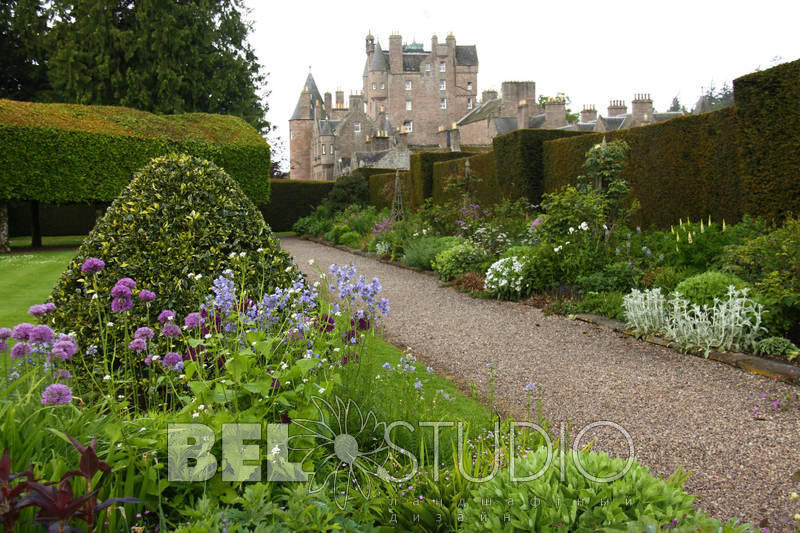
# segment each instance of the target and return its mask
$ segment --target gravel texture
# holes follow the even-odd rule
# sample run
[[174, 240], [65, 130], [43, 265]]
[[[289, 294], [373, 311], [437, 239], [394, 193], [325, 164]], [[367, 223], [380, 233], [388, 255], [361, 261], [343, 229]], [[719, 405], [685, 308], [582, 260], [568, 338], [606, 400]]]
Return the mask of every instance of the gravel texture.
[[[619, 424], [631, 435], [638, 460], [659, 476], [667, 476], [680, 466], [691, 474], [684, 488], [697, 496], [696, 505], [715, 518], [726, 520], [734, 516], [757, 525], [767, 518], [771, 531], [792, 531], [794, 513], [800, 513], [800, 500], [789, 500], [791, 491], [800, 491], [800, 482], [792, 482], [792, 474], [800, 470], [800, 388], [711, 361], [686, 355], [599, 327], [557, 316], [545, 316], [540, 310], [522, 304], [475, 299], [443, 286], [433, 277], [297, 238], [281, 238], [281, 245], [311, 277], [317, 271], [307, 263], [312, 257], [323, 270], [330, 264], [354, 264], [367, 278], [378, 277], [392, 309], [384, 322], [386, 338], [395, 344], [409, 347], [420, 359], [463, 386], [473, 382], [486, 394], [491, 362], [496, 382], [495, 400], [508, 413], [527, 420], [525, 384], [534, 383], [543, 396], [543, 413], [556, 433], [562, 424], [569, 425], [568, 433], [573, 439], [584, 425], [604, 419]], [[586, 436], [597, 441], [595, 448], [618, 452], [622, 438], [606, 429]], [[780, 405], [773, 411], [772, 402], [780, 397]]]

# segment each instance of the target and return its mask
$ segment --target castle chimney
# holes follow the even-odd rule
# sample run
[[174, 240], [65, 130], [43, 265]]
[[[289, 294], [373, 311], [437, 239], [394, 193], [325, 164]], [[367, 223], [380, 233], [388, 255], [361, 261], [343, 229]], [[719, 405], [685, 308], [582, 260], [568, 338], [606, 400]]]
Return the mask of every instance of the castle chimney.
[[455, 37], [453, 33], [449, 33], [446, 38], [446, 42], [448, 47], [448, 52], [452, 55], [456, 54], [455, 53], [456, 40]]
[[519, 101], [517, 119], [517, 129], [527, 129], [529, 122], [529, 106], [526, 99]]
[[324, 95], [325, 107], [325, 113], [330, 119], [330, 115], [332, 111], [332, 96], [330, 92], [326, 92]]
[[403, 73], [403, 67], [402, 38], [400, 34], [392, 34], [389, 38], [389, 53], [390, 71], [393, 73]]
[[632, 104], [632, 112], [633, 126], [637, 126], [649, 124], [653, 122], [653, 115], [654, 113], [652, 100], [649, 94], [635, 94]]
[[608, 117], [612, 117], [620, 115], [623, 115], [627, 113], [627, 107], [623, 100], [613, 100], [609, 102], [608, 111]]
[[342, 90], [337, 90], [336, 93], [336, 107], [341, 109], [345, 107], [344, 100], [344, 91]]
[[[433, 34], [431, 42], [432, 42], [432, 46], [431, 50], [435, 60], [438, 54], [438, 39], [437, 35]], [[438, 69], [438, 64], [433, 64], [432, 68]]]
[[545, 121], [542, 127], [545, 129], [556, 129], [567, 125], [565, 101], [561, 98], [550, 98], [545, 104]]
[[485, 103], [491, 100], [493, 100], [497, 99], [498, 95], [497, 91], [495, 90], [484, 90], [482, 93], [481, 99], [481, 103]]
[[580, 114], [580, 122], [585, 123], [593, 122], [597, 120], [597, 112], [593, 104], [592, 105], [584, 106]]
[[363, 101], [363, 95], [356, 93], [354, 93], [349, 96], [349, 108], [351, 112], [354, 111], [360, 113], [364, 112]]

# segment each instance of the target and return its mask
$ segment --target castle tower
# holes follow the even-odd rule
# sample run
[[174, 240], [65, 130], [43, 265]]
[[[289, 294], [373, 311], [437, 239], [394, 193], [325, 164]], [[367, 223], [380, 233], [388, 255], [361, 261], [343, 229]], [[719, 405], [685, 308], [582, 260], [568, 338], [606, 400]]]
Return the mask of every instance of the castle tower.
[[312, 147], [314, 118], [316, 113], [319, 117], [324, 111], [314, 107], [322, 107], [318, 103], [323, 99], [310, 72], [305, 82], [293, 114], [289, 120], [290, 142], [290, 179], [307, 180], [312, 179]]

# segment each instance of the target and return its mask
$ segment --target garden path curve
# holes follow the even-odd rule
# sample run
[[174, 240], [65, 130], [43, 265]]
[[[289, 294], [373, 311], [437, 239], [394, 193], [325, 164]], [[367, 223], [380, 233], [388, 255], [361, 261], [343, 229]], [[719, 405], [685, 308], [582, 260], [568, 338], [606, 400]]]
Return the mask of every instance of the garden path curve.
[[[281, 238], [281, 246], [291, 254], [305, 274], [317, 274], [307, 260], [311, 259], [324, 269], [330, 264], [353, 264], [368, 278], [379, 277], [391, 310], [384, 323], [387, 340], [411, 348], [414, 354], [436, 371], [464, 385], [472, 381], [486, 394], [490, 362], [494, 367], [497, 403], [519, 420], [526, 419], [527, 394], [522, 389], [531, 381], [543, 395], [543, 414], [554, 428], [569, 422], [571, 437], [590, 422], [609, 420], [621, 425], [632, 435], [636, 457], [656, 475], [667, 476], [680, 466], [692, 473], [684, 488], [698, 496], [697, 505], [710, 515], [723, 520], [736, 516], [756, 524], [768, 518], [771, 531], [789, 531], [794, 513], [800, 512], [800, 501], [788, 499], [790, 492], [800, 488], [790, 477], [800, 469], [800, 389], [709, 360], [684, 355], [670, 349], [646, 343], [597, 326], [557, 316], [545, 316], [539, 309], [516, 303], [476, 299], [443, 286], [433, 277], [297, 238]], [[771, 400], [795, 393], [794, 408], [773, 410]], [[602, 446], [604, 436], [595, 434]], [[615, 439], [607, 435], [610, 447]]]

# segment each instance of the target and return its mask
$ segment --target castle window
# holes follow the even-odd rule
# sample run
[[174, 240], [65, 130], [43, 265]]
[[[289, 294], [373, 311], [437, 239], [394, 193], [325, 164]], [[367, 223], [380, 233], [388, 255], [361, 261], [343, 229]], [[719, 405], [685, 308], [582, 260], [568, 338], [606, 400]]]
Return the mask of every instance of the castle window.
[[473, 108], [473, 99], [470, 97], [468, 97], [467, 100], [467, 109], [470, 110]]
[[361, 126], [360, 122], [354, 122], [354, 131], [355, 133], [359, 133], [361, 130]]
[[412, 84], [411, 80], [405, 80], [405, 90], [411, 90], [412, 88]]
[[334, 148], [333, 144], [330, 144], [330, 150], [329, 152], [332, 156], [334, 153]]
[[442, 72], [446, 72], [446, 64], [443, 60], [439, 65], [439, 71]]
[[385, 90], [385, 84], [386, 83], [382, 82], [380, 87], [382, 91], [384, 88]]
[[431, 65], [430, 63], [426, 63], [425, 66], [425, 70], [426, 72], [430, 72], [431, 70]]
[[326, 146], [324, 143], [321, 145], [322, 149], [322, 155], [325, 155], [326, 153]]
[[473, 89], [473, 83], [471, 82], [467, 82], [467, 90], [471, 92]]
[[377, 84], [378, 83], [374, 82], [372, 84], [372, 89], [375, 90], [377, 89]]
[[407, 100], [405, 106], [406, 111], [411, 111], [412, 109], [412, 102], [411, 100]]
[[440, 109], [444, 109], [443, 110], [447, 108], [447, 98], [441, 98], [440, 101]]
[[446, 80], [442, 79], [441, 81], [440, 79], [440, 90], [446, 90]]
[[413, 121], [409, 120], [405, 121], [404, 120], [403, 127], [405, 132], [410, 134], [413, 130]]

